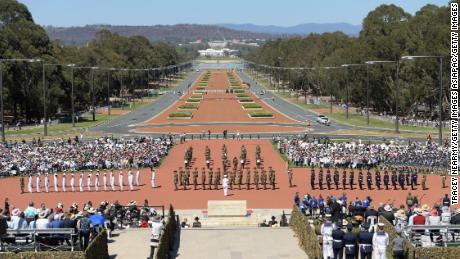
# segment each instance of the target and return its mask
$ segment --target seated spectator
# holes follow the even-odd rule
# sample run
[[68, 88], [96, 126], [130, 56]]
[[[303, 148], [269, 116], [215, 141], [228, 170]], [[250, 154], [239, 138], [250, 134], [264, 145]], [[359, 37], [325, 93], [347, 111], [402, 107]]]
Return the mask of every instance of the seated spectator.
[[47, 213], [46, 210], [39, 212], [38, 219], [36, 221], [35, 225], [36, 229], [48, 229], [49, 227], [49, 221], [47, 217]]
[[445, 206], [444, 205], [441, 209], [441, 225], [449, 225], [451, 220], [451, 215], [450, 208]]
[[268, 223], [267, 225], [267, 221], [265, 218], [262, 223], [259, 224], [260, 227], [269, 227]]
[[186, 222], [188, 221], [187, 218], [184, 218], [184, 219], [181, 224], [181, 228], [190, 228], [190, 225]]
[[441, 219], [442, 218], [438, 215], [438, 211], [435, 209], [434, 209], [430, 212], [430, 216], [428, 218], [428, 222], [427, 222], [428, 224], [426, 225], [440, 225]]
[[195, 217], [194, 221], [192, 225], [193, 228], [201, 228], [201, 222], [200, 222], [198, 217]]
[[14, 208], [12, 211], [9, 223], [9, 228], [12, 229], [17, 230], [27, 228], [27, 222], [25, 221], [25, 217], [23, 212], [21, 212], [18, 208]]
[[36, 208], [34, 206], [34, 202], [29, 202], [29, 206], [24, 210], [24, 212], [26, 219], [27, 223], [29, 223], [34, 220], [35, 220], [35, 217], [37, 214], [38, 213]]
[[51, 214], [49, 218], [50, 223], [49, 224], [49, 228], [58, 229], [58, 228], [62, 228], [62, 224], [61, 217], [59, 214]]
[[76, 229], [76, 224], [75, 220], [71, 219], [71, 217], [72, 217], [70, 213], [65, 213], [63, 217], [63, 219], [61, 223], [61, 228], [72, 228]]
[[450, 223], [453, 224], [458, 225], [456, 224], [460, 224], [460, 208], [458, 208], [455, 212], [456, 214], [455, 215], [451, 217]]
[[395, 223], [393, 223], [395, 219], [395, 218], [392, 207], [390, 204], [386, 204], [384, 207], [384, 211], [381, 214], [386, 220], [393, 224]]
[[420, 208], [416, 208], [415, 211], [416, 215], [413, 218], [413, 225], [425, 225], [426, 223], [425, 215], [424, 217], [422, 214], [422, 209]]
[[271, 227], [277, 226], [278, 222], [276, 221], [276, 217], [274, 216], [272, 216], [270, 221], [269, 221], [268, 225]]

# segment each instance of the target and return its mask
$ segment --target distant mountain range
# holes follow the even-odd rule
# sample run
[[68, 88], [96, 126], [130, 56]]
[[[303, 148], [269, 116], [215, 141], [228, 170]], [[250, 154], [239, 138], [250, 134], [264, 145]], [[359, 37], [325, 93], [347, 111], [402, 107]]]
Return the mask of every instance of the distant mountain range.
[[106, 29], [124, 36], [142, 35], [152, 41], [165, 41], [177, 43], [182, 43], [200, 40], [204, 41], [230, 39], [268, 39], [274, 37], [270, 34], [236, 30], [213, 25], [181, 24], [175, 25], [134, 26], [102, 25], [89, 25], [81, 27], [60, 27], [46, 26], [44, 27], [49, 36], [53, 40], [57, 39], [69, 44], [83, 44], [94, 38], [96, 33], [102, 29]]
[[354, 25], [346, 23], [306, 23], [293, 26], [286, 27], [270, 25], [264, 26], [265, 25], [243, 24], [218, 24], [216, 25], [235, 30], [241, 31], [245, 31], [257, 33], [263, 33], [279, 35], [291, 35], [295, 34], [300, 35], [307, 35], [311, 33], [319, 33], [341, 31], [351, 36], [355, 36], [358, 35], [362, 27], [361, 25]]
[[96, 33], [102, 29], [106, 29], [124, 36], [142, 35], [152, 41], [166, 41], [176, 43], [185, 43], [199, 40], [206, 41], [229, 39], [251, 40], [258, 39], [264, 39], [264, 40], [281, 37], [286, 37], [294, 35], [307, 35], [311, 33], [319, 33], [341, 31], [349, 35], [354, 36], [358, 35], [362, 25], [353, 25], [345, 23], [333, 23], [327, 24], [307, 23], [289, 27], [273, 26], [265, 26], [250, 24], [226, 24], [210, 25], [188, 24], [166, 25], [142, 26], [104, 25], [90, 25], [78, 27], [64, 27], [44, 26], [51, 40], [60, 40], [67, 44], [84, 44], [94, 38]]

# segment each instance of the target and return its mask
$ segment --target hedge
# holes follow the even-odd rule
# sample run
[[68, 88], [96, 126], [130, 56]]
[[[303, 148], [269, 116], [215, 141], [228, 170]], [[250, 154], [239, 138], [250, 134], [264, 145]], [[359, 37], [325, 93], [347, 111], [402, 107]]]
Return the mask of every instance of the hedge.
[[242, 89], [242, 87], [240, 86], [233, 86], [232, 84], [231, 89], [235, 89], [233, 90], [237, 89], [235, 90]]
[[237, 100], [241, 103], [251, 103], [254, 101], [250, 98], [244, 98]]
[[307, 217], [301, 213], [301, 211], [294, 205], [291, 216], [289, 224], [298, 239], [300, 248], [307, 254], [309, 258], [322, 258], [322, 249], [318, 241], [317, 236], [314, 229], [311, 228]]
[[207, 93], [206, 92], [206, 90], [196, 90], [192, 93], [197, 94]]
[[249, 98], [250, 96], [244, 93], [239, 93], [235, 95], [239, 98]]
[[205, 90], [206, 88], [207, 87], [199, 86], [195, 89], [200, 90]]
[[273, 114], [271, 112], [263, 111], [253, 111], [255, 112], [251, 112], [248, 114], [252, 117], [263, 118], [269, 117], [273, 117]]
[[202, 95], [192, 95], [188, 98], [193, 99], [202, 99]]
[[201, 100], [202, 99], [190, 98], [189, 99], [188, 98], [186, 102], [193, 103], [199, 103]]
[[178, 107], [180, 108], [178, 109], [194, 109], [192, 110], [198, 109], [199, 106], [198, 103], [187, 103]]
[[175, 238], [175, 234], [178, 228], [178, 221], [177, 223], [175, 212], [172, 205], [170, 205], [169, 213], [167, 222], [162, 236], [161, 237], [156, 256], [156, 259], [169, 259], [170, 257], [170, 251], [172, 250]]
[[7, 253], [0, 253], [0, 259], [104, 259], [109, 258], [108, 245], [107, 234], [105, 230], [97, 236], [91, 242], [85, 251], [86, 252], [78, 251], [49, 251], [33, 252]]
[[91, 259], [104, 259], [109, 258], [108, 245], [107, 233], [106, 230], [104, 230], [96, 236], [89, 245], [85, 251], [85, 254], [86, 258]]
[[183, 111], [181, 112], [174, 112], [169, 114], [169, 117], [172, 118], [190, 118], [192, 117], [192, 113], [190, 112]]
[[243, 89], [236, 89], [232, 91], [235, 93], [243, 93], [247, 92]]
[[246, 104], [242, 104], [243, 108], [248, 109], [261, 109], [262, 107], [261, 105], [254, 103], [244, 103]]
[[[431, 259], [435, 258], [450, 259], [459, 258], [460, 251], [460, 247], [415, 247], [408, 239], [405, 242], [406, 252], [406, 258], [411, 259]], [[389, 236], [389, 245], [387, 248], [387, 257], [392, 259], [392, 243], [393, 239], [397, 236], [396, 228], [383, 217], [379, 217], [379, 222], [385, 223], [384, 230]]]

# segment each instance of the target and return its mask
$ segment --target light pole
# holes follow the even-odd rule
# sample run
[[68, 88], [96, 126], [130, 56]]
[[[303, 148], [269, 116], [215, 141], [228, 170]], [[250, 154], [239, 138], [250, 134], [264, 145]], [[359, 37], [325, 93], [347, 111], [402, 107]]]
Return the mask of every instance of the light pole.
[[372, 61], [367, 61], [365, 62], [366, 66], [367, 77], [366, 96], [367, 115], [367, 124], [368, 126], [370, 122], [369, 115], [369, 86], [370, 88], [369, 81], [369, 66], [371, 65], [384, 64], [396, 64], [396, 93], [395, 104], [396, 108], [395, 113], [396, 117], [395, 128], [395, 132], [399, 134], [399, 115], [398, 111], [399, 103], [399, 61], [388, 61], [374, 60]]
[[340, 66], [346, 68], [347, 76], [346, 93], [346, 118], [348, 121], [349, 117], [349, 83], [349, 73], [348, 68], [353, 67], [359, 66], [363, 66], [366, 64], [343, 64]]
[[1, 139], [4, 144], [6, 140], [5, 134], [4, 115], [4, 110], [3, 91], [3, 63], [6, 62], [29, 62], [31, 63], [36, 62], [40, 62], [40, 60], [38, 59], [0, 59], [0, 114], [0, 121], [2, 129], [1, 134]]
[[426, 59], [437, 59], [439, 63], [439, 98], [438, 102], [439, 114], [439, 126], [438, 124], [439, 130], [439, 145], [442, 145], [442, 123], [443, 125], [442, 116], [442, 107], [443, 89], [442, 74], [443, 70], [442, 69], [443, 57], [441, 56], [402, 56], [401, 59], [404, 60]]

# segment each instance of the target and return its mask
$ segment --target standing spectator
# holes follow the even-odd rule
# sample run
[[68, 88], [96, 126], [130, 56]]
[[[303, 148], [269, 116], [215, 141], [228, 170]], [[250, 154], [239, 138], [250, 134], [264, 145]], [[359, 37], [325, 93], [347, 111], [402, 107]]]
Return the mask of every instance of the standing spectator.
[[405, 246], [404, 244], [405, 240], [401, 235], [401, 231], [400, 229], [396, 229], [397, 235], [393, 240], [392, 242], [393, 258], [396, 259], [405, 259], [405, 253], [404, 255]]
[[88, 245], [91, 232], [91, 230], [93, 227], [92, 223], [88, 217], [88, 212], [84, 211], [83, 213], [82, 211], [82, 216], [77, 223], [77, 228], [79, 232], [80, 245], [81, 251], [85, 251]]
[[154, 216], [151, 223], [152, 232], [151, 230], [150, 247], [150, 254], [148, 258], [149, 259], [153, 259], [155, 254], [155, 248], [157, 248], [159, 244], [161, 237], [163, 233], [164, 227], [163, 223], [161, 221], [161, 217], [159, 216]]
[[200, 222], [198, 217], [195, 217], [192, 227], [195, 228], [201, 228], [201, 222]]

